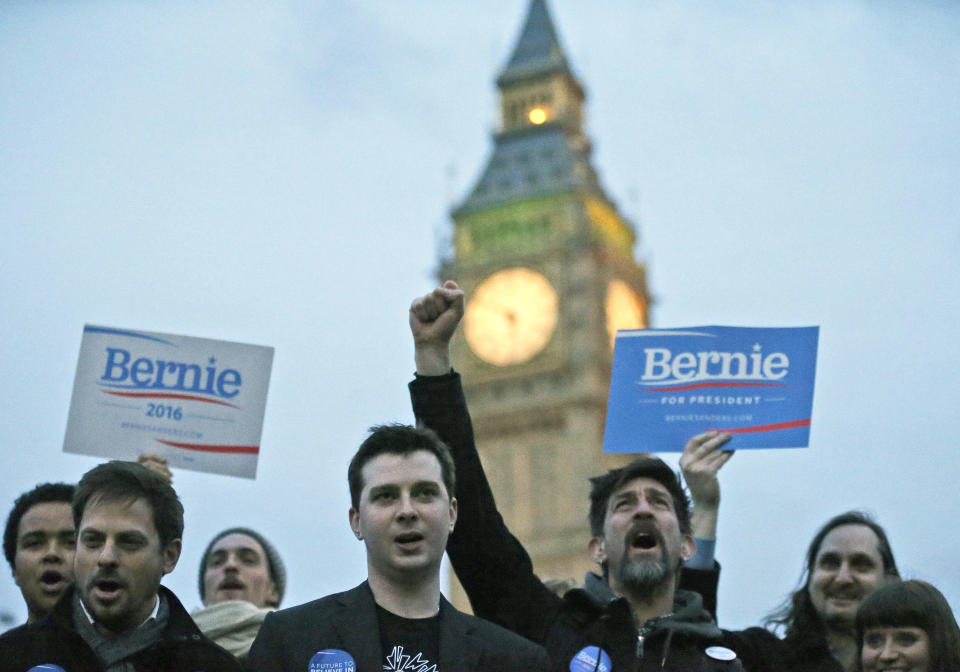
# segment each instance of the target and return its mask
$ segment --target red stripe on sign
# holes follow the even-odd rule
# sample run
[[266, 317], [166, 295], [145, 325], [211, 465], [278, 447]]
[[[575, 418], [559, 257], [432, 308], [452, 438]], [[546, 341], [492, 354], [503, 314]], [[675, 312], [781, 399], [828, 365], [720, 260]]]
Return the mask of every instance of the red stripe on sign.
[[196, 401], [226, 406], [234, 408], [239, 408], [235, 405], [227, 402], [197, 396], [171, 393], [127, 392], [103, 390], [102, 391], [111, 395], [124, 397], [178, 399]]
[[748, 427], [727, 429], [711, 429], [707, 431], [714, 431], [733, 434], [772, 431], [800, 427], [805, 426], [809, 426], [811, 422], [809, 418], [807, 419], [797, 420], [793, 421]]
[[173, 447], [204, 452], [238, 454], [257, 454], [259, 451], [259, 446], [221, 445], [197, 444], [192, 444], [173, 442], [160, 439], [155, 439], [159, 442]]
[[680, 391], [713, 387], [786, 387], [786, 384], [774, 383], [750, 382], [703, 382], [693, 384], [677, 386], [667, 387], [645, 388], [649, 392], [669, 392]]

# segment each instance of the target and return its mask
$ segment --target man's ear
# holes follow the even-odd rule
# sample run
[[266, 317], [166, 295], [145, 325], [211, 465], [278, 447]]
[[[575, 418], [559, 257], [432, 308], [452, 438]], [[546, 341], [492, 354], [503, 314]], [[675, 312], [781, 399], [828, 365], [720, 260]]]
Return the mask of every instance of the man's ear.
[[691, 534], [685, 534], [682, 538], [680, 553], [680, 556], [683, 562], [685, 562], [694, 556], [697, 548], [695, 540]]
[[360, 523], [359, 512], [355, 508], [351, 507], [348, 514], [350, 526], [354, 534], [358, 540], [364, 540], [360, 528]]
[[605, 543], [603, 537], [596, 536], [591, 538], [588, 544], [588, 549], [591, 559], [600, 566], [606, 562], [607, 558], [605, 551]]
[[171, 573], [177, 565], [182, 549], [182, 543], [181, 539], [173, 539], [163, 548], [163, 575]]
[[449, 532], [452, 533], [453, 532], [458, 515], [458, 503], [455, 497], [450, 498], [449, 509], [450, 519]]
[[279, 608], [280, 600], [278, 591], [275, 582], [271, 579], [269, 583], [269, 590], [266, 597], [264, 606]]

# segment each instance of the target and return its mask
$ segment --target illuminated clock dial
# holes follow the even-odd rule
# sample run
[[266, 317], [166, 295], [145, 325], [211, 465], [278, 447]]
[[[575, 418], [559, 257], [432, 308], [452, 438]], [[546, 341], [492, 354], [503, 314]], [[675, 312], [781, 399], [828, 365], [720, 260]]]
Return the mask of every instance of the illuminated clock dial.
[[607, 287], [605, 304], [606, 312], [606, 324], [612, 348], [615, 341], [616, 333], [618, 329], [636, 329], [648, 327], [646, 305], [644, 299], [630, 288], [627, 284], [620, 280], [611, 280]]
[[497, 271], [481, 283], [468, 302], [464, 324], [465, 336], [473, 352], [487, 362], [499, 366], [521, 363], [530, 359], [544, 348], [551, 338], [557, 323], [558, 303], [556, 293], [546, 278], [541, 274], [526, 268], [519, 267]]

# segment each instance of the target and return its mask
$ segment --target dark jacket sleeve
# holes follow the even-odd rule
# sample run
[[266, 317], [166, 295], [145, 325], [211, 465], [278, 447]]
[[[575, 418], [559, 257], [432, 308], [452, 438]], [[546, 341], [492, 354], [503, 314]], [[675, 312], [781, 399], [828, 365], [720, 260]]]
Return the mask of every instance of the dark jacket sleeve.
[[683, 567], [681, 572], [679, 588], [696, 592], [701, 595], [704, 609], [708, 612], [713, 620], [717, 623], [717, 596], [720, 568], [720, 564], [715, 561], [712, 569], [694, 569]]
[[530, 663], [528, 669], [533, 670], [540, 670], [546, 672], [550, 669], [551, 663], [547, 653], [545, 649], [541, 647], [535, 654], [535, 660]]
[[249, 652], [245, 668], [251, 672], [284, 672], [284, 648], [279, 636], [283, 633], [281, 628], [277, 627], [276, 616], [275, 612], [267, 615]]
[[783, 643], [775, 634], [761, 627], [753, 627], [742, 631], [724, 631], [724, 639], [738, 654], [747, 672], [779, 672], [783, 670], [791, 670], [794, 668], [787, 664], [784, 655], [785, 651]]
[[452, 565], [469, 598], [476, 615], [498, 624], [536, 642], [543, 643], [561, 602], [535, 575], [530, 557], [517, 539], [510, 533], [498, 511], [476, 449], [472, 427], [458, 373], [443, 376], [419, 377], [409, 384], [413, 409], [418, 422], [435, 431], [451, 449], [456, 467], [456, 495], [458, 502], [458, 520], [446, 548]]
[[545, 649], [541, 646], [537, 645], [534, 649], [532, 645], [524, 648], [523, 659], [521, 663], [521, 669], [525, 672], [549, 672], [551, 665], [549, 658]]

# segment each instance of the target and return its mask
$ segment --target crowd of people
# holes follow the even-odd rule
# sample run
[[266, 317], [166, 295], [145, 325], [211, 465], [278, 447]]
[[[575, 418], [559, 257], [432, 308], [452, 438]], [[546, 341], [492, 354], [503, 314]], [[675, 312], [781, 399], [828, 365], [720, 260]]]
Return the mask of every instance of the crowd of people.
[[[863, 512], [843, 512], [825, 523], [810, 542], [802, 584], [763, 626], [733, 632], [715, 623], [719, 566], [714, 557], [720, 470], [730, 457], [729, 435], [710, 432], [691, 438], [681, 458], [682, 479], [660, 459], [646, 456], [591, 479], [588, 552], [597, 565], [581, 585], [538, 578], [526, 550], [504, 524], [481, 464], [460, 379], [450, 364], [449, 344], [463, 315], [464, 295], [450, 281], [412, 303], [409, 316], [418, 370], [409, 390], [417, 424], [374, 426], [347, 467], [350, 528], [366, 549], [367, 579], [356, 588], [281, 610], [287, 576], [280, 552], [258, 531], [235, 525], [210, 540], [199, 564], [198, 587], [203, 607], [190, 614], [160, 581], [179, 563], [184, 512], [164, 461], [145, 455], [139, 463], [114, 461], [95, 466], [74, 485], [43, 483], [16, 499], [4, 532], [4, 553], [27, 607], [28, 621], [0, 636], [0, 672], [59, 671], [121, 672], [246, 670], [273, 672], [468, 672], [474, 670], [604, 672], [635, 671], [954, 672], [960, 669], [960, 630], [944, 595], [926, 581], [901, 579], [885, 529]], [[440, 564], [445, 552], [469, 597], [475, 616], [458, 612], [440, 593]]]

